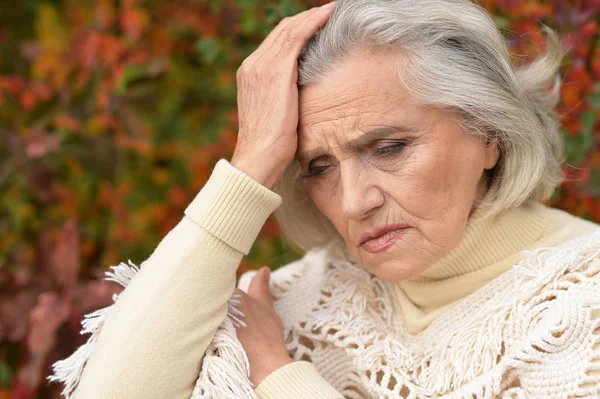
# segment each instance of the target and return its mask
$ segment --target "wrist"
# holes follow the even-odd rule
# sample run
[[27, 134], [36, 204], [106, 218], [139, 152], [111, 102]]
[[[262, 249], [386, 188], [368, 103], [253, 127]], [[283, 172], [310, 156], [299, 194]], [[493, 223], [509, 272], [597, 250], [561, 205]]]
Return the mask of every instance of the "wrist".
[[293, 362], [292, 358], [288, 356], [282, 358], [274, 360], [266, 366], [256, 370], [250, 375], [250, 380], [254, 387], [255, 388], [266, 378], [272, 373], [277, 370]]
[[261, 159], [251, 159], [247, 157], [239, 157], [234, 154], [231, 160], [230, 164], [250, 177], [268, 189], [272, 190], [283, 172], [278, 172], [279, 167], [269, 167], [264, 157]]

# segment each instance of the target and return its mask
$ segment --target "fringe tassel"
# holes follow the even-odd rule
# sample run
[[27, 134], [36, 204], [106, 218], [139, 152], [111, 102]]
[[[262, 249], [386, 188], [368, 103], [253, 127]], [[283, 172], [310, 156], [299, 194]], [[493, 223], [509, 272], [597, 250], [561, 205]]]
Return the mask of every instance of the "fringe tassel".
[[257, 399], [253, 386], [249, 379], [250, 371], [250, 365], [245, 350], [237, 338], [236, 329], [247, 325], [239, 318], [245, 316], [237, 307], [240, 302], [240, 294], [233, 294], [228, 303], [228, 316], [219, 327], [204, 356], [199, 377], [196, 382], [191, 399]]
[[[53, 370], [53, 374], [45, 378], [50, 382], [61, 382], [66, 385], [61, 393], [66, 399], [70, 399], [73, 391], [79, 382], [84, 368], [94, 348], [100, 330], [106, 318], [107, 313], [113, 305], [110, 305], [85, 315], [81, 323], [83, 327], [79, 334], [92, 334], [86, 343], [82, 345], [68, 358], [55, 362], [52, 366]], [[111, 266], [112, 271], [105, 272], [105, 281], [113, 281], [125, 287], [140, 269], [134, 264], [129, 259], [128, 264], [121, 263], [117, 266]], [[114, 294], [112, 298], [114, 303], [118, 299], [118, 294]], [[140, 265], [143, 267], [144, 263]]]
[[[329, 263], [323, 279], [322, 294], [319, 303], [303, 321], [295, 326], [297, 333], [308, 338], [320, 340], [345, 348], [354, 361], [356, 369], [371, 377], [364, 382], [372, 388], [393, 396], [404, 385], [416, 396], [435, 397], [460, 389], [460, 394], [449, 394], [443, 397], [493, 398], [504, 388], [502, 378], [522, 360], [508, 353], [498, 362], [503, 350], [508, 351], [512, 348], [502, 348], [502, 335], [504, 330], [532, 319], [532, 304], [529, 299], [536, 297], [546, 287], [554, 290], [565, 274], [578, 272], [593, 260], [600, 258], [600, 228], [594, 232], [568, 241], [558, 246], [521, 252], [522, 260], [502, 277], [490, 283], [489, 291], [498, 293], [487, 301], [486, 305], [466, 317], [463, 327], [432, 345], [414, 340], [401, 340], [393, 334], [391, 299], [385, 288], [385, 283], [365, 271], [360, 265], [331, 257], [322, 261]], [[396, 379], [395, 389], [377, 385], [377, 373], [387, 371]], [[514, 390], [510, 392], [516, 399], [522, 393]], [[406, 373], [417, 368], [421, 369], [420, 373]], [[527, 337], [516, 337], [519, 342]], [[488, 381], [482, 384], [481, 377]]]
[[[201, 370], [190, 399], [257, 399], [253, 386], [249, 379], [250, 371], [250, 365], [243, 347], [237, 338], [236, 329], [246, 325], [243, 320], [244, 314], [239, 310], [240, 294], [233, 294], [229, 300], [227, 317], [219, 327], [203, 358]], [[73, 392], [80, 380], [84, 368], [93, 350], [103, 324], [112, 305], [97, 310], [85, 315], [81, 323], [83, 327], [79, 334], [92, 334], [87, 342], [79, 347], [72, 355], [65, 359], [55, 362], [52, 366], [54, 373], [46, 378], [51, 382], [62, 382], [65, 386], [61, 393], [66, 399], [71, 399]], [[144, 261], [139, 267], [128, 260], [128, 264], [121, 263], [117, 266], [111, 266], [112, 271], [105, 272], [105, 281], [114, 281], [125, 288], [144, 264]], [[117, 293], [112, 298], [115, 303], [119, 297]]]

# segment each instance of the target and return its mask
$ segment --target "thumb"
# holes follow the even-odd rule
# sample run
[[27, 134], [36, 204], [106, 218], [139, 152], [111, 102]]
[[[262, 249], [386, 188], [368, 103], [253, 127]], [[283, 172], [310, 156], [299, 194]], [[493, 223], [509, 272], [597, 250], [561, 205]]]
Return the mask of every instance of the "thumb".
[[273, 306], [272, 298], [269, 286], [270, 270], [266, 265], [258, 271], [252, 279], [249, 286], [248, 291], [248, 295], [254, 299], [270, 307], [274, 307]]

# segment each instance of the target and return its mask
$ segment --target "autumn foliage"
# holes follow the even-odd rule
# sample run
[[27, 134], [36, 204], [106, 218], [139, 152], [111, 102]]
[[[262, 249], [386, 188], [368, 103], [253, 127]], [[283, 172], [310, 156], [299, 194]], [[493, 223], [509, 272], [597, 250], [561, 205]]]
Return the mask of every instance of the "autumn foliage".
[[[70, 0], [36, 1], [14, 1], [0, 8], [0, 399], [59, 398], [60, 385], [45, 383], [50, 364], [71, 354], [87, 337], [78, 335], [83, 314], [110, 304], [119, 285], [101, 281], [109, 266], [128, 259], [140, 264], [182, 216], [182, 211], [206, 181], [217, 159], [230, 157], [236, 141], [237, 122], [235, 74], [239, 66], [281, 18], [318, 4], [293, 0], [224, 0], [202, 1]], [[559, 108], [567, 152], [566, 179], [552, 199], [550, 204], [591, 220], [600, 221], [600, 151], [597, 119], [600, 114], [600, 1], [483, 0], [479, 3], [491, 12], [508, 40], [515, 65], [528, 62], [545, 49], [539, 23], [555, 27], [570, 50], [563, 67], [562, 99]], [[276, 222], [270, 219], [239, 272], [266, 264], [276, 267], [297, 257], [281, 240]]]

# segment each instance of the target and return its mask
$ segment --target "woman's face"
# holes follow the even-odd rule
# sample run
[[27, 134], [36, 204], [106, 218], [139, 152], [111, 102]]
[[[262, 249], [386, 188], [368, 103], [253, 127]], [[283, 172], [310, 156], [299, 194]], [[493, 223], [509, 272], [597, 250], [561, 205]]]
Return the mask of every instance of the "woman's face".
[[[350, 252], [367, 270], [385, 281], [396, 282], [418, 275], [459, 243], [471, 211], [486, 192], [484, 170], [493, 168], [499, 158], [496, 144], [486, 147], [481, 140], [461, 132], [455, 116], [446, 111], [420, 106], [408, 99], [406, 91], [394, 75], [394, 58], [388, 54], [356, 54], [320, 82], [301, 88], [299, 96], [299, 143], [297, 155], [305, 175], [309, 194], [320, 211], [331, 221], [345, 241]], [[370, 233], [380, 237], [362, 243]]]

